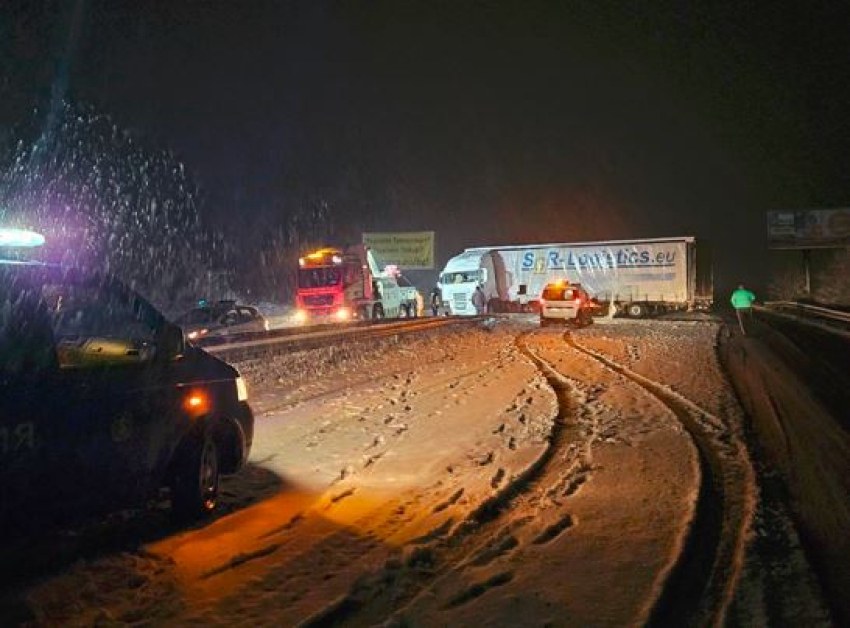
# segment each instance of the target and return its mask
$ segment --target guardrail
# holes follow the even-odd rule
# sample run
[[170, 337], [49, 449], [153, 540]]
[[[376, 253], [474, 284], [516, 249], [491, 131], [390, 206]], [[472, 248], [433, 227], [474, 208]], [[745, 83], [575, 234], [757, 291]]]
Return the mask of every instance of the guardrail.
[[845, 323], [850, 323], [850, 312], [846, 312], [814, 305], [806, 304], [790, 301], [774, 301], [770, 302], [765, 302], [764, 306], [756, 308], [771, 311], [775, 311], [790, 310], [796, 313], [816, 318]]
[[268, 357], [283, 352], [316, 348], [342, 341], [384, 337], [476, 322], [487, 319], [486, 315], [470, 317], [431, 317], [402, 320], [394, 320], [371, 324], [339, 325], [323, 325], [278, 335], [274, 331], [245, 334], [224, 343], [201, 345], [204, 350], [231, 362]]

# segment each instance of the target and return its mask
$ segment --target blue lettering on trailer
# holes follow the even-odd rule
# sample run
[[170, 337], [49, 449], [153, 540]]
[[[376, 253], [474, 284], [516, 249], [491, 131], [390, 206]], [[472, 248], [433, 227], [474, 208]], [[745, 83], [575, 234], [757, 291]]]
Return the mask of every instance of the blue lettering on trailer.
[[566, 270], [570, 268], [578, 270], [609, 270], [639, 268], [674, 267], [676, 263], [676, 250], [656, 251], [651, 249], [623, 248], [615, 250], [594, 250], [586, 252], [574, 252], [568, 249], [555, 249], [532, 251], [525, 251], [522, 256], [520, 270], [525, 271], [544, 272], [548, 270]]

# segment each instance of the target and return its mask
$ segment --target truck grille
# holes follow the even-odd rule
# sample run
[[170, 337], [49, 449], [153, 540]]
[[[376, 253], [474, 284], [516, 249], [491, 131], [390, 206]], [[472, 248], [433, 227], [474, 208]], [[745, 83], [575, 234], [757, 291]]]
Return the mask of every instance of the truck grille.
[[303, 297], [303, 301], [305, 305], [312, 306], [329, 306], [333, 304], [333, 295], [329, 294], [323, 295], [308, 295]]
[[466, 310], [467, 308], [468, 302], [466, 294], [462, 293], [455, 293], [453, 296], [453, 310]]

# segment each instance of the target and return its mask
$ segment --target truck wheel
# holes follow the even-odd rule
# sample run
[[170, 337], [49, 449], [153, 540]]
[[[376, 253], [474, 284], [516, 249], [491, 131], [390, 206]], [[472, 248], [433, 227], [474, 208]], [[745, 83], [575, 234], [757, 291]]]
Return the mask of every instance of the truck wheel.
[[418, 316], [418, 305], [415, 303], [411, 303], [409, 306], [409, 317], [413, 319], [417, 318]]
[[179, 453], [171, 483], [171, 503], [174, 514], [182, 520], [191, 520], [199, 518], [212, 512], [217, 506], [220, 480], [218, 448], [209, 433], [205, 433], [185, 443]]
[[367, 307], [365, 306], [361, 306], [357, 311], [357, 315], [360, 320], [368, 320], [369, 316], [369, 311]]
[[639, 303], [631, 303], [627, 306], [626, 311], [629, 316], [633, 318], [641, 318], [645, 316], [646, 312], [646, 308], [643, 304]]
[[375, 304], [372, 311], [372, 319], [384, 319], [384, 312], [383, 308], [381, 304]]

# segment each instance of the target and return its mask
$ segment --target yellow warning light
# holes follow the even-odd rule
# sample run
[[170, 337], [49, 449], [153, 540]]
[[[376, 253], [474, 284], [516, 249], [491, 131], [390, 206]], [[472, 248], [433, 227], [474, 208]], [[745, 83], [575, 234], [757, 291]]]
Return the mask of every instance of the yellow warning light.
[[208, 395], [203, 391], [193, 390], [185, 397], [183, 405], [185, 410], [192, 416], [199, 416], [208, 413], [210, 406], [210, 401]]

